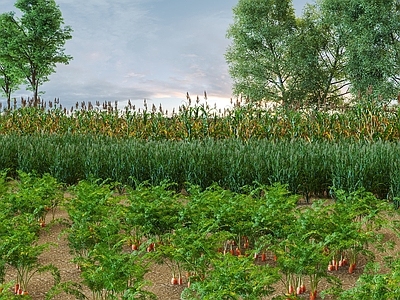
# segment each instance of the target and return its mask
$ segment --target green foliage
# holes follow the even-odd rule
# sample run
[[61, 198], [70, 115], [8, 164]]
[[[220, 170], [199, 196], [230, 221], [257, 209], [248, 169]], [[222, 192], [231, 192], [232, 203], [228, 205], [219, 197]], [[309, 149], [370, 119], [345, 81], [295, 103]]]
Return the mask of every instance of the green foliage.
[[[55, 179], [51, 177], [47, 174], [42, 177], [38, 177], [27, 173], [19, 172], [20, 180], [15, 185], [7, 184], [0, 195], [0, 208], [1, 206], [0, 218], [0, 282], [4, 282], [4, 267], [7, 265], [15, 268], [17, 274], [16, 281], [24, 291], [29, 290], [29, 283], [33, 275], [37, 273], [48, 272], [54, 277], [54, 286], [60, 282], [60, 275], [58, 269], [52, 265], [45, 265], [39, 260], [39, 256], [51, 246], [51, 243], [39, 244], [38, 242], [40, 230], [39, 218], [43, 223], [47, 212], [46, 207], [50, 207], [53, 203], [55, 208], [58, 203], [59, 196], [58, 185]], [[4, 179], [7, 172], [3, 172], [2, 184], [4, 184]]]
[[141, 226], [142, 228], [141, 233], [149, 238], [156, 237], [160, 237], [165, 234], [170, 232], [174, 229], [179, 217], [179, 212], [182, 206], [182, 204], [177, 195], [171, 188], [172, 184], [164, 181], [157, 186], [146, 187], [146, 185], [139, 185], [129, 193], [129, 200], [130, 206], [127, 215], [127, 223], [134, 228]]
[[[11, 80], [9, 87], [9, 92], [17, 86], [22, 75], [29, 85], [28, 89], [30, 89], [33, 93], [35, 101], [38, 101], [38, 87], [48, 80], [48, 76], [55, 71], [57, 63], [67, 64], [73, 57], [64, 54], [64, 45], [66, 41], [72, 38], [71, 34], [72, 30], [69, 26], [62, 27], [64, 22], [59, 8], [54, 0], [17, 0], [14, 6], [22, 12], [21, 18], [17, 18], [13, 12], [9, 13], [3, 13], [0, 17], [0, 44], [4, 51], [0, 52], [0, 66], [3, 62], [6, 69], [7, 78]], [[18, 70], [18, 71], [9, 70], [8, 65]]]
[[[376, 299], [395, 298], [398, 292], [398, 258], [387, 258], [389, 271], [385, 273], [367, 268], [355, 288], [341, 292], [339, 281], [330, 268], [333, 262], [348, 260], [355, 264], [360, 258], [374, 261], [370, 248], [386, 251], [390, 243], [383, 243], [378, 230], [385, 228], [395, 228], [398, 224], [389, 218], [394, 211], [388, 202], [377, 199], [374, 195], [361, 189], [349, 193], [338, 189], [333, 190], [334, 201], [313, 201], [313, 205], [298, 205], [299, 196], [291, 194], [285, 185], [279, 184], [268, 186], [258, 183], [244, 187], [238, 192], [226, 190], [215, 184], [203, 190], [200, 186], [187, 184], [184, 191], [177, 193], [174, 185], [166, 181], [157, 186], [135, 181], [135, 188], [127, 188], [124, 195], [117, 195], [114, 190], [117, 186], [100, 180], [85, 180], [70, 189], [71, 196], [65, 204], [72, 223], [66, 231], [74, 261], [81, 271], [82, 283], [90, 290], [92, 299], [155, 299], [154, 295], [146, 290], [147, 282], [144, 278], [152, 262], [163, 263], [170, 267], [173, 278], [185, 279], [190, 285], [182, 292], [181, 299], [257, 299], [273, 294], [273, 284], [282, 279], [286, 286], [279, 299], [297, 297], [294, 292], [302, 286], [307, 276], [308, 291], [335, 295], [341, 299], [353, 299], [371, 293]], [[54, 285], [46, 295], [46, 300], [64, 292], [80, 299], [86, 299], [79, 284], [71, 282], [61, 282], [58, 270], [52, 265], [41, 265], [37, 257], [51, 245], [38, 245], [39, 226], [34, 212], [41, 204], [39, 197], [35, 197], [31, 208], [27, 209], [25, 203], [13, 200], [25, 198], [12, 196], [29, 190], [48, 200], [53, 198], [53, 180], [48, 175], [39, 177], [19, 172], [20, 180], [13, 185], [3, 179], [5, 187], [0, 199], [0, 273], [5, 264], [15, 267], [18, 273], [17, 281], [26, 289], [31, 276], [37, 272], [50, 272], [54, 278]], [[333, 288], [325, 291], [318, 290], [318, 284], [323, 278]], [[268, 252], [277, 256], [274, 262], [255, 255]], [[12, 295], [1, 293], [0, 298], [12, 300]], [[133, 243], [136, 247], [128, 248]]]
[[[123, 112], [113, 111], [103, 111], [92, 108], [88, 110], [74, 110], [70, 112], [53, 106], [51, 101], [48, 105], [49, 109], [34, 107], [23, 98], [21, 102], [21, 108], [6, 110], [0, 115], [0, 135], [17, 135], [54, 136], [73, 135], [73, 139], [78, 139], [82, 135], [90, 135], [104, 137], [132, 138], [142, 141], [150, 142], [169, 141], [191, 141], [217, 139], [236, 139], [240, 141], [259, 140], [267, 139], [271, 141], [291, 140], [322, 141], [333, 141], [337, 142], [346, 141], [397, 141], [400, 137], [400, 129], [398, 125], [400, 112], [396, 106], [389, 107], [380, 105], [380, 100], [369, 93], [359, 104], [351, 106], [331, 107], [328, 111], [306, 110], [300, 111], [283, 107], [272, 108], [267, 105], [251, 103], [236, 102], [233, 108], [227, 108], [223, 111], [202, 107], [197, 105], [180, 108], [180, 112], [171, 116], [166, 113], [145, 112], [137, 111], [132, 107]], [[62, 156], [67, 160], [69, 154], [61, 153], [56, 154]], [[91, 140], [96, 145], [101, 140]], [[81, 150], [72, 148], [71, 151], [79, 152]], [[200, 108], [205, 110], [199, 115]], [[90, 172], [100, 171], [96, 168]]]
[[[71, 191], [74, 195], [66, 204], [67, 211], [71, 221], [70, 227], [65, 230], [71, 252], [74, 256], [74, 261], [82, 272], [83, 284], [88, 287], [92, 294], [92, 299], [154, 299], [154, 295], [143, 288], [148, 284], [143, 278], [148, 270], [142, 256], [127, 252], [124, 248], [125, 243], [130, 233], [130, 226], [127, 207], [121, 203], [121, 199], [113, 196], [113, 186], [99, 180], [80, 181]], [[67, 286], [60, 289], [72, 293], [76, 293], [76, 288]], [[163, 200], [168, 199], [164, 196]]]
[[141, 257], [130, 253], [121, 253], [119, 249], [111, 249], [102, 243], [98, 243], [88, 253], [86, 257], [78, 260], [81, 267], [82, 273], [83, 283], [89, 288], [92, 293], [92, 299], [156, 299], [153, 294], [142, 289], [147, 284], [143, 277], [148, 271]]
[[197, 281], [191, 284], [190, 288], [183, 291], [181, 298], [184, 299], [247, 299], [261, 299], [261, 297], [271, 295], [274, 290], [271, 286], [278, 281], [280, 277], [277, 269], [267, 266], [256, 265], [251, 257], [237, 257], [230, 255], [220, 255], [212, 261], [212, 267], [204, 281]]
[[365, 271], [357, 281], [355, 287], [341, 293], [338, 299], [367, 299], [365, 300], [374, 299], [381, 300], [392, 299], [396, 300], [400, 299], [400, 293], [399, 260], [397, 257], [390, 265], [390, 272], [382, 272], [380, 269], [379, 264], [373, 263], [368, 264]]
[[399, 69], [398, 64], [400, 45], [399, 35], [400, 29], [400, 12], [397, 0], [387, 1], [375, 1], [371, 0], [357, 1], [347, 0], [345, 1], [329, 0], [320, 1], [322, 11], [328, 21], [334, 26], [334, 30], [340, 39], [344, 41], [345, 45], [345, 50], [344, 54], [346, 62], [345, 70], [347, 79], [351, 82], [352, 86], [353, 94], [364, 93], [371, 89], [375, 96], [381, 96], [383, 102], [397, 97], [399, 86]]
[[399, 17], [399, 9], [397, 0], [385, 1], [321, 0], [305, 8], [302, 17], [295, 19], [291, 1], [255, 1], [241, 0], [234, 9], [234, 22], [228, 30], [227, 36], [232, 39], [232, 44], [225, 55], [230, 68], [230, 73], [234, 81], [234, 94], [252, 101], [280, 101], [286, 106], [298, 107], [311, 106], [317, 108], [326, 105], [343, 101], [349, 85], [354, 97], [372, 90], [375, 97], [380, 97], [381, 102], [390, 101], [396, 98], [399, 85]]
[[[252, 140], [245, 142], [234, 139], [183, 142], [171, 141], [153, 141], [149, 142], [133, 139], [122, 139], [103, 137], [67, 135], [57, 136], [20, 136], [0, 136], [0, 143], [5, 146], [0, 148], [0, 169], [10, 169], [10, 174], [17, 174], [16, 170], [23, 169], [26, 173], [35, 170], [39, 174], [51, 174], [60, 182], [73, 184], [82, 179], [99, 178], [110, 179], [110, 182], [119, 182], [121, 186], [136, 186], [135, 180], [139, 182], [147, 181], [151, 185], [158, 185], [167, 180], [177, 183], [170, 189], [179, 190], [188, 182], [205, 189], [217, 182], [221, 187], [238, 192], [244, 185], [252, 185], [256, 181], [263, 185], [270, 185], [276, 182], [287, 184], [290, 192], [302, 194], [308, 199], [312, 196], [327, 196], [332, 188], [353, 191], [363, 188], [383, 198], [395, 199], [400, 196], [398, 187], [399, 151], [397, 142], [357, 142], [345, 141], [338, 143], [323, 141], [311, 143], [301, 140], [284, 141]], [[55, 198], [48, 203], [51, 208], [59, 198]], [[33, 193], [32, 197], [43, 199], [42, 195]], [[44, 204], [37, 213], [43, 212]], [[24, 197], [30, 197], [28, 192]], [[18, 197], [23, 197], [22, 192]]]
[[292, 77], [288, 84], [291, 96], [291, 100], [296, 107], [314, 107], [318, 109], [340, 105], [343, 99], [342, 96], [348, 93], [343, 90], [349, 85], [349, 83], [343, 71], [345, 63], [344, 56], [344, 46], [341, 40], [335, 34], [332, 27], [321, 15], [320, 7], [309, 5], [304, 9], [302, 18], [297, 19], [297, 30], [289, 45], [290, 57], [290, 63], [288, 68]]
[[[120, 238], [120, 210], [117, 204], [117, 199], [111, 198], [112, 192], [109, 185], [95, 182], [82, 181], [74, 187], [75, 197], [69, 200], [66, 206], [68, 214], [72, 223], [70, 228], [68, 228], [68, 240], [70, 248], [74, 255], [85, 257], [90, 250], [97, 244], [101, 242], [112, 248], [119, 242]], [[108, 214], [112, 209], [114, 214], [110, 214], [104, 221], [104, 217]]]
[[243, 96], [252, 100], [262, 100], [266, 99], [278, 101], [282, 100], [285, 105], [288, 102], [287, 81], [291, 74], [288, 71], [287, 65], [289, 64], [288, 45], [296, 26], [295, 21], [294, 10], [291, 1], [259, 0], [255, 1], [241, 0], [234, 9], [234, 22], [228, 30], [227, 37], [233, 39], [233, 43], [228, 50], [225, 57], [230, 65], [230, 72], [234, 80], [234, 94]]
[[[8, 102], [12, 101], [11, 100], [11, 94], [18, 89], [23, 80], [23, 76], [18, 68], [8, 62], [4, 61], [4, 62], [0, 59], [0, 86], [2, 90], [2, 95], [3, 93], [6, 97]], [[2, 56], [0, 53], [0, 58]]]

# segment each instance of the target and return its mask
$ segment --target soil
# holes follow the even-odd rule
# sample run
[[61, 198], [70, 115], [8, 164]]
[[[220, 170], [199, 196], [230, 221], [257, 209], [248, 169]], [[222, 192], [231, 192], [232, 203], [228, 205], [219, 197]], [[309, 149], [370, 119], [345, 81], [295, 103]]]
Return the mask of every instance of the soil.
[[[40, 261], [45, 264], [52, 263], [60, 270], [62, 281], [67, 281], [80, 282], [80, 272], [71, 261], [73, 257], [70, 253], [66, 237], [60, 234], [65, 227], [61, 222], [51, 222], [52, 217], [49, 213], [45, 223], [50, 224], [40, 237], [40, 243], [52, 242], [58, 244], [49, 250], [43, 253], [40, 258]], [[161, 300], [179, 300], [182, 292], [185, 286], [185, 277], [183, 286], [178, 286], [170, 284], [170, 272], [167, 266], [154, 264], [145, 278], [153, 283], [147, 289], [155, 294]], [[29, 293], [34, 300], [40, 300], [45, 299], [45, 294], [53, 284], [51, 275], [43, 274], [41, 275], [34, 275], [31, 280], [29, 286]], [[353, 286], [360, 275], [363, 271], [366, 261], [361, 259], [354, 273], [349, 275], [346, 267], [333, 272], [342, 282], [345, 289]], [[396, 254], [400, 249], [400, 243], [397, 237], [393, 233], [387, 232], [383, 232], [386, 239], [395, 241], [397, 245], [391, 252]], [[66, 212], [62, 210], [58, 210], [55, 215], [55, 220], [59, 220], [66, 219], [68, 216]], [[15, 270], [9, 268], [7, 271], [6, 282], [16, 279]], [[276, 293], [265, 299], [271, 299], [275, 296], [282, 295], [283, 287], [282, 283], [275, 286]], [[63, 293], [53, 298], [56, 300], [64, 300], [75, 299], [75, 297]], [[326, 282], [321, 282], [319, 286], [322, 290], [328, 286]], [[382, 255], [377, 252], [375, 260], [382, 261]], [[91, 299], [89, 290], [84, 290], [85, 295]], [[308, 300], [308, 293], [306, 293], [303, 298]]]

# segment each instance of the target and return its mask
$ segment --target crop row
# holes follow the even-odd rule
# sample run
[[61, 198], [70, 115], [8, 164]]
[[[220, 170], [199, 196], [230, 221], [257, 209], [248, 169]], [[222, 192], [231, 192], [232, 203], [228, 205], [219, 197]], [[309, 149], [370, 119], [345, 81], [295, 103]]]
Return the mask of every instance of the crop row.
[[232, 108], [223, 111], [211, 108], [206, 104], [182, 105], [177, 112], [168, 113], [159, 108], [147, 109], [146, 103], [144, 109], [137, 109], [131, 105], [122, 111], [102, 109], [91, 104], [90, 109], [85, 106], [72, 111], [63, 109], [58, 106], [47, 109], [27, 106], [13, 110], [4, 110], [0, 115], [0, 134], [15, 134], [19, 135], [34, 134], [92, 134], [119, 137], [129, 137], [147, 140], [188, 140], [210, 138], [220, 139], [235, 138], [243, 140], [258, 139], [278, 140], [287, 139], [303, 139], [309, 141], [326, 140], [330, 141], [353, 140], [364, 140], [373, 141], [380, 140], [395, 141], [400, 138], [399, 116], [400, 112], [395, 106], [389, 109], [378, 106], [372, 101], [362, 105], [353, 106], [340, 111], [293, 110], [281, 107], [271, 108], [238, 103]]
[[[41, 177], [36, 177], [19, 171], [19, 183], [11, 183], [6, 176], [6, 172], [0, 172], [0, 299], [12, 299], [23, 296], [30, 299], [29, 292], [29, 283], [33, 275], [47, 272], [51, 274], [54, 280], [54, 286], [57, 287], [61, 280], [60, 272], [53, 264], [40, 263], [39, 256], [50, 248], [50, 243], [38, 243], [40, 233], [46, 226], [45, 220], [47, 214], [52, 213], [54, 219], [54, 213], [56, 209], [61, 201], [62, 195], [61, 187], [54, 178], [48, 175]], [[6, 282], [6, 273], [10, 268], [14, 269], [15, 276], [12, 282]]]
[[[67, 292], [79, 299], [155, 299], [154, 295], [146, 291], [144, 276], [151, 264], [160, 263], [167, 265], [171, 272], [171, 285], [186, 284], [180, 299], [263, 299], [262, 297], [274, 295], [275, 299], [300, 299], [302, 294], [308, 294], [311, 300], [321, 293], [329, 294], [336, 299], [396, 299], [399, 291], [399, 258], [386, 252], [392, 245], [392, 240], [386, 241], [380, 229], [384, 228], [399, 235], [397, 226], [398, 213], [391, 205], [362, 190], [351, 193], [335, 190], [335, 202], [315, 201], [312, 205], [298, 207], [299, 196], [292, 195], [281, 185], [266, 186], [258, 185], [239, 194], [214, 185], [204, 190], [192, 185], [187, 187], [185, 194], [174, 192], [174, 184], [165, 182], [157, 186], [142, 183], [120, 195], [115, 194], [115, 186], [99, 181], [81, 181], [69, 189], [71, 196], [60, 203], [56, 182], [48, 174], [40, 178], [19, 172], [21, 180], [16, 186], [6, 182], [4, 172], [0, 183], [1, 211], [1, 236], [0, 259], [3, 266], [8, 265], [17, 270], [15, 292], [22, 293], [28, 289], [30, 276], [37, 271], [51, 271], [55, 276], [55, 285], [46, 295], [46, 300], [59, 293]], [[38, 264], [37, 256], [50, 245], [38, 246], [36, 242], [42, 226], [36, 219], [38, 212], [46, 213], [46, 206], [61, 205], [68, 211], [69, 219], [65, 232], [73, 259], [81, 273], [82, 283], [91, 292], [90, 296], [84, 294], [78, 285], [72, 282], [62, 283], [55, 267]], [[343, 291], [337, 273], [344, 272], [352, 274], [356, 268], [362, 272], [366, 260], [371, 267], [376, 260], [373, 249], [379, 249], [386, 258], [386, 274], [371, 268], [361, 276], [356, 287]], [[329, 289], [319, 289], [322, 279], [329, 283]], [[275, 290], [275, 284], [280, 280], [285, 284], [281, 290]], [[10, 298], [10, 289], [4, 289], [4, 293]], [[30, 190], [33, 198], [26, 197]]]
[[400, 145], [396, 142], [346, 142], [336, 143], [324, 141], [309, 143], [301, 140], [272, 142], [264, 140], [243, 142], [239, 140], [217, 140], [207, 139], [200, 141], [182, 142], [172, 141], [144, 141], [132, 139], [121, 139], [101, 136], [59, 135], [28, 136], [0, 135], [0, 169], [9, 169], [12, 174], [19, 170], [41, 174], [49, 173], [63, 183], [74, 184], [83, 179], [98, 178], [108, 179], [125, 185], [134, 186], [136, 182], [148, 181], [155, 186], [166, 179], [178, 184], [179, 190], [188, 182], [206, 188], [215, 182], [225, 188], [235, 191], [246, 185], [252, 185], [256, 182], [268, 185], [278, 182], [286, 184], [291, 192], [303, 194], [307, 198], [314, 195], [327, 195], [332, 188], [354, 191], [360, 188], [364, 188], [382, 198], [395, 198], [400, 196]]

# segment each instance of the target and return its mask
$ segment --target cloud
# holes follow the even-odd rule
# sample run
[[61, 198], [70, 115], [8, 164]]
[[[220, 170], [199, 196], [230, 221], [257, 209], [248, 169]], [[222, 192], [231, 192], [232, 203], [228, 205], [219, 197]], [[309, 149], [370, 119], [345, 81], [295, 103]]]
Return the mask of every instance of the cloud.
[[[168, 105], [173, 102], [179, 105], [185, 98], [186, 93], [202, 95], [205, 89], [212, 96], [230, 99], [231, 83], [224, 58], [224, 54], [229, 43], [225, 36], [227, 28], [232, 21], [231, 8], [238, 1], [234, 0], [215, 1], [211, 0], [198, 1], [176, 0], [172, 1], [162, 0], [57, 0], [64, 17], [65, 25], [70, 25], [74, 31], [72, 40], [67, 41], [65, 53], [74, 57], [68, 66], [61, 65], [57, 66], [57, 73], [51, 75], [50, 80], [40, 88], [46, 91], [44, 97], [47, 101], [58, 97], [65, 106], [72, 105], [76, 102], [89, 101], [141, 100], [145, 98], [151, 101], [166, 101]], [[16, 96], [30, 94], [21, 90]]]

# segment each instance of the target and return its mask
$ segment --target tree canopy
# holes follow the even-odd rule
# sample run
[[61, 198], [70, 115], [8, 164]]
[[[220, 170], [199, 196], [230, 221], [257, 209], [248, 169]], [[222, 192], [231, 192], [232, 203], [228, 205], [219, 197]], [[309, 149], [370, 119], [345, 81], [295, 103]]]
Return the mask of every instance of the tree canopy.
[[266, 98], [279, 101], [280, 100], [286, 101], [288, 97], [288, 80], [290, 76], [289, 68], [289, 44], [291, 39], [295, 32], [296, 26], [296, 21], [294, 11], [290, 1], [286, 0], [241, 0], [234, 9], [234, 22], [228, 31], [227, 36], [234, 41], [226, 54], [226, 58], [230, 66], [230, 72], [234, 80], [234, 93], [243, 95], [255, 100], [260, 100]]
[[225, 54], [234, 83], [233, 90], [235, 95], [254, 101], [278, 101], [285, 105], [296, 106], [312, 105], [317, 108], [321, 105], [341, 102], [345, 95], [354, 97], [368, 91], [383, 101], [394, 99], [398, 94], [400, 75], [400, 42], [400, 13], [398, 0], [317, 0], [315, 4], [306, 6], [301, 17], [296, 18], [291, 0], [240, 0], [234, 10], [234, 21], [228, 30], [227, 37], [233, 41]]
[[68, 64], [72, 57], [64, 53], [64, 46], [66, 41], [72, 38], [72, 29], [68, 26], [63, 26], [64, 22], [61, 11], [54, 0], [17, 0], [14, 6], [22, 12], [22, 17], [17, 18], [14, 12], [8, 12], [0, 15], [0, 70], [7, 70], [0, 73], [3, 79], [12, 79], [11, 90], [8, 88], [4, 89], [6, 80], [0, 82], [4, 92], [9, 98], [9, 93], [14, 89], [23, 81], [28, 85], [28, 90], [33, 91], [33, 97], [37, 102], [39, 95], [39, 86], [48, 80], [49, 75], [55, 72], [57, 63]]

